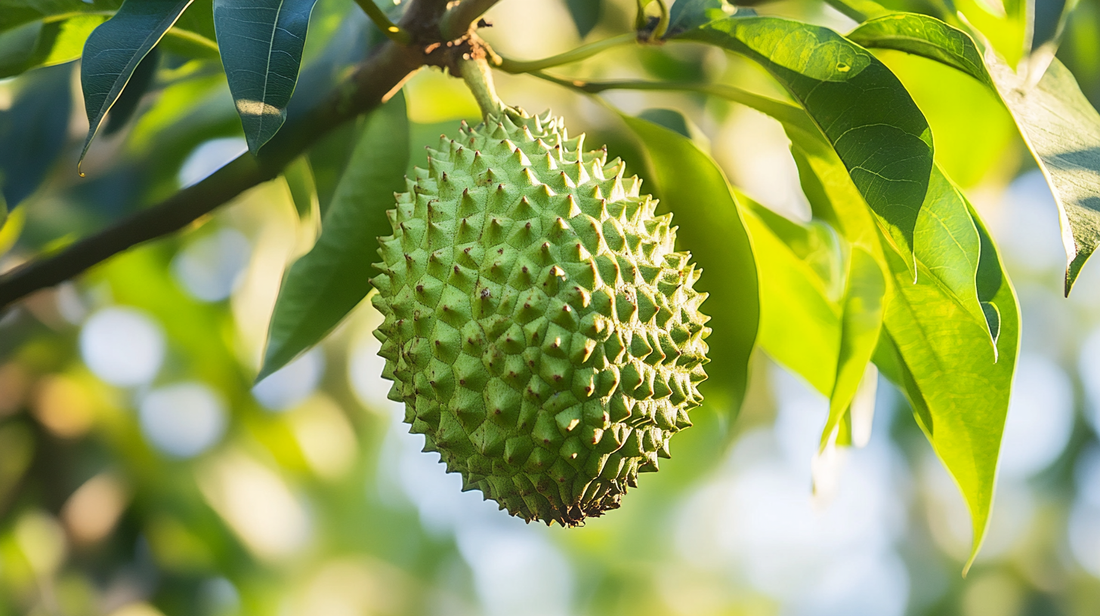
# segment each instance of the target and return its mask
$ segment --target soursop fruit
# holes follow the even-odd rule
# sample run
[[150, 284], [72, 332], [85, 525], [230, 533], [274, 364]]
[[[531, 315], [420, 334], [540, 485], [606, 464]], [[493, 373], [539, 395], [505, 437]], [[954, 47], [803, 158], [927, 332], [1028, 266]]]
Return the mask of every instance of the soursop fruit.
[[671, 215], [655, 216], [656, 200], [639, 192], [640, 179], [624, 177], [625, 164], [607, 160], [606, 150], [583, 151], [583, 136], [570, 139], [559, 117], [533, 117], [508, 108], [473, 128], [463, 123], [458, 139], [443, 138], [439, 150], [429, 150], [428, 170], [418, 169], [389, 215], [394, 235], [382, 237], [373, 303], [386, 319], [376, 332], [386, 364], [384, 376], [394, 382], [389, 397], [406, 404], [405, 421], [426, 439], [425, 451], [438, 451], [449, 472], [461, 473], [465, 490], [477, 489], [516, 517], [573, 526], [615, 507], [640, 472], [658, 470], [658, 457], [668, 457], [670, 435], [690, 425], [688, 411], [702, 401], [696, 385], [705, 378], [707, 319], [698, 309], [706, 296], [692, 289], [699, 275], [687, 253], [675, 251]]

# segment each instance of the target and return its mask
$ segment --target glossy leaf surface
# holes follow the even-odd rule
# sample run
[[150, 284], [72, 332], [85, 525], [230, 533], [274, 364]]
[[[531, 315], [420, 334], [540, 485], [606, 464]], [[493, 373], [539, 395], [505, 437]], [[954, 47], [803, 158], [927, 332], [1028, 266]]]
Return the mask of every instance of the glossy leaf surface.
[[316, 0], [215, 0], [213, 8], [214, 20], [222, 61], [243, 127], [250, 151], [254, 154], [275, 135], [286, 119], [286, 109], [297, 81], [310, 15]]

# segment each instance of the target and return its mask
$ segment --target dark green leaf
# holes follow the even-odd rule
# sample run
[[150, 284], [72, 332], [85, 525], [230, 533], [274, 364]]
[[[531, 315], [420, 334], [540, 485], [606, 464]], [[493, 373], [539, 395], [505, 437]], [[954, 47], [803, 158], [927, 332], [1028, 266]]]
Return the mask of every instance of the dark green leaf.
[[111, 135], [125, 126], [135, 113], [141, 100], [148, 91], [153, 82], [159, 60], [159, 53], [155, 47], [138, 65], [126, 86], [110, 111], [104, 129], [104, 134]]
[[127, 0], [114, 16], [95, 30], [85, 43], [81, 66], [81, 81], [88, 120], [90, 126], [80, 158], [84, 158], [102, 122], [123, 91], [141, 62], [193, 0]]
[[671, 7], [670, 14], [668, 36], [673, 36], [679, 33], [696, 28], [710, 22], [726, 18], [736, 10], [725, 0], [679, 0]]
[[981, 53], [969, 35], [935, 18], [919, 14], [901, 13], [890, 15], [867, 21], [847, 35], [849, 39], [866, 47], [888, 48], [930, 58], [957, 69], [990, 86], [994, 84], [984, 64]]
[[967, 317], [961, 306], [939, 286], [921, 264], [918, 282], [913, 284], [904, 262], [892, 251], [886, 252], [893, 275], [893, 294], [886, 308], [886, 328], [898, 354], [879, 366], [902, 387], [913, 406], [918, 421], [942, 462], [956, 480], [970, 509], [974, 540], [968, 568], [980, 546], [990, 514], [997, 462], [1019, 344], [1019, 314], [1015, 295], [1002, 268], [991, 239], [978, 219], [974, 219], [983, 247], [983, 291], [993, 293], [988, 302], [998, 311], [997, 360], [989, 345], [989, 329]]
[[269, 331], [264, 361], [258, 380], [263, 379], [321, 340], [365, 297], [370, 289], [371, 265], [377, 258], [378, 236], [387, 235], [390, 228], [385, 212], [394, 206], [394, 193], [403, 190], [406, 165], [409, 154], [409, 135], [404, 98], [400, 93], [370, 115], [324, 220], [321, 234], [312, 250], [293, 264], [287, 273], [277, 299]]
[[695, 288], [710, 294], [703, 308], [711, 317], [712, 332], [708, 340], [710, 362], [707, 367], [710, 389], [724, 388], [734, 415], [740, 408], [747, 384], [749, 358], [756, 340], [760, 311], [757, 271], [748, 235], [726, 178], [715, 162], [689, 139], [653, 123], [622, 114], [624, 120], [640, 139], [652, 163], [656, 194], [660, 197], [663, 211], [673, 211], [680, 247], [688, 248], [704, 272]]
[[297, 81], [310, 14], [317, 0], [214, 0], [213, 15], [222, 61], [243, 127], [250, 151], [254, 154], [278, 132], [286, 118], [286, 109]]
[[72, 67], [67, 65], [40, 69], [20, 78], [16, 83], [20, 84], [11, 107], [0, 111], [0, 144], [19, 144], [19, 147], [0, 147], [0, 187], [9, 208], [14, 208], [37, 189], [64, 148], [71, 112], [71, 83]]
[[587, 36], [599, 21], [603, 8], [603, 0], [566, 0], [566, 4], [572, 18], [580, 36], [582, 39]]
[[836, 151], [858, 189], [900, 250], [909, 257], [913, 251], [913, 234], [927, 189], [933, 161], [932, 136], [926, 120], [898, 79], [873, 55], [827, 28], [776, 18], [744, 18], [732, 17], [681, 33], [678, 38], [706, 42], [744, 55], [758, 62], [800, 102]]
[[25, 24], [37, 21], [53, 22], [63, 20], [76, 14], [85, 13], [98, 13], [111, 12], [118, 9], [122, 4], [124, 0], [94, 0], [90, 2], [83, 0], [3, 0], [2, 7], [0, 11], [0, 33], [7, 31]]

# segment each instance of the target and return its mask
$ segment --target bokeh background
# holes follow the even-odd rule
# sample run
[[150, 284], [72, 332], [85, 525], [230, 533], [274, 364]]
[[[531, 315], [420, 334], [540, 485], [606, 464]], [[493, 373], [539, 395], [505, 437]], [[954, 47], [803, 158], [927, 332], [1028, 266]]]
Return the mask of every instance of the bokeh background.
[[[982, 553], [966, 580], [960, 575], [971, 538], [965, 505], [895, 389], [880, 381], [871, 443], [847, 454], [832, 498], [813, 497], [810, 465], [827, 412], [827, 400], [760, 353], [754, 358], [751, 387], [740, 418], [708, 405], [692, 413], [696, 426], [673, 439], [673, 457], [624, 499], [624, 507], [577, 530], [527, 525], [467, 492], [399, 421], [403, 410], [388, 399], [372, 330], [382, 319], [365, 301], [323, 344], [254, 387], [270, 312], [286, 265], [309, 248], [355, 135], [353, 126], [327, 137], [309, 154], [316, 201], [305, 205], [283, 178], [260, 186], [178, 235], [128, 251], [72, 282], [34, 296], [0, 318], [0, 614], [146, 616], [484, 614], [493, 616], [644, 615], [958, 616], [1095, 615], [1100, 606], [1100, 264], [1088, 264], [1070, 299], [1061, 297], [1064, 258], [1053, 199], [1002, 108], [982, 86], [942, 66], [890, 52], [879, 55], [905, 82], [933, 126], [939, 163], [967, 190], [997, 239], [1023, 307], [1023, 343], [1002, 453], [993, 522]], [[0, 161], [9, 191], [30, 193], [0, 235], [0, 270], [65, 244], [202, 178], [246, 149], [218, 60], [191, 61], [162, 52], [133, 122], [96, 143], [79, 179], [74, 167], [86, 126], [73, 62], [0, 82]], [[752, 110], [692, 95], [614, 92], [604, 98], [630, 113], [679, 110], [740, 190], [795, 220], [810, 215], [780, 126]], [[656, 49], [619, 49], [580, 64], [552, 69], [561, 76], [725, 81], [772, 96], [784, 96], [759, 68], [737, 58], [686, 44]], [[379, 40], [351, 0], [319, 0], [294, 105], [308, 101]], [[508, 58], [534, 59], [575, 47], [581, 39], [563, 0], [504, 0], [493, 11], [485, 37]], [[499, 76], [502, 98], [533, 111], [551, 108], [646, 176], [645, 162], [619, 122], [596, 102], [531, 77]], [[479, 112], [459, 81], [425, 69], [406, 85], [415, 164], [434, 140]], [[1058, 52], [1094, 103], [1100, 102], [1100, 4], [1081, 0]], [[780, 2], [760, 9], [848, 30], [855, 24], [818, 2]], [[606, 0], [590, 39], [630, 31], [634, 2]], [[1037, 42], [1062, 4], [1038, 0]], [[63, 150], [58, 162], [43, 168], [40, 151], [52, 143]]]

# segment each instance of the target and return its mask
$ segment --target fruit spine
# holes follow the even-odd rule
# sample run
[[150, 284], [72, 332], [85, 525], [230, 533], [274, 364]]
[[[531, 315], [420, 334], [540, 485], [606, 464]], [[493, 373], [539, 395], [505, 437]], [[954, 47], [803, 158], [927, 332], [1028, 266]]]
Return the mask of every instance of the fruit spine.
[[394, 235], [381, 238], [373, 303], [386, 319], [376, 332], [386, 364], [384, 376], [394, 382], [389, 397], [406, 404], [405, 422], [425, 437], [425, 451], [438, 451], [449, 472], [461, 473], [465, 490], [478, 489], [514, 516], [572, 527], [619, 505], [621, 495], [637, 484], [637, 472], [658, 470], [658, 457], [668, 457], [670, 435], [690, 425], [687, 412], [702, 401], [696, 385], [705, 378], [707, 318], [698, 311], [705, 296], [692, 289], [699, 275], [687, 253], [675, 251], [671, 215], [655, 216], [656, 200], [639, 192], [640, 179], [624, 177], [625, 164], [607, 160], [606, 150], [584, 152], [582, 136], [570, 140], [560, 119], [548, 115], [532, 118], [507, 107], [476, 127], [462, 126], [458, 140], [443, 137], [439, 151], [429, 150], [428, 170], [418, 169], [389, 215]]

